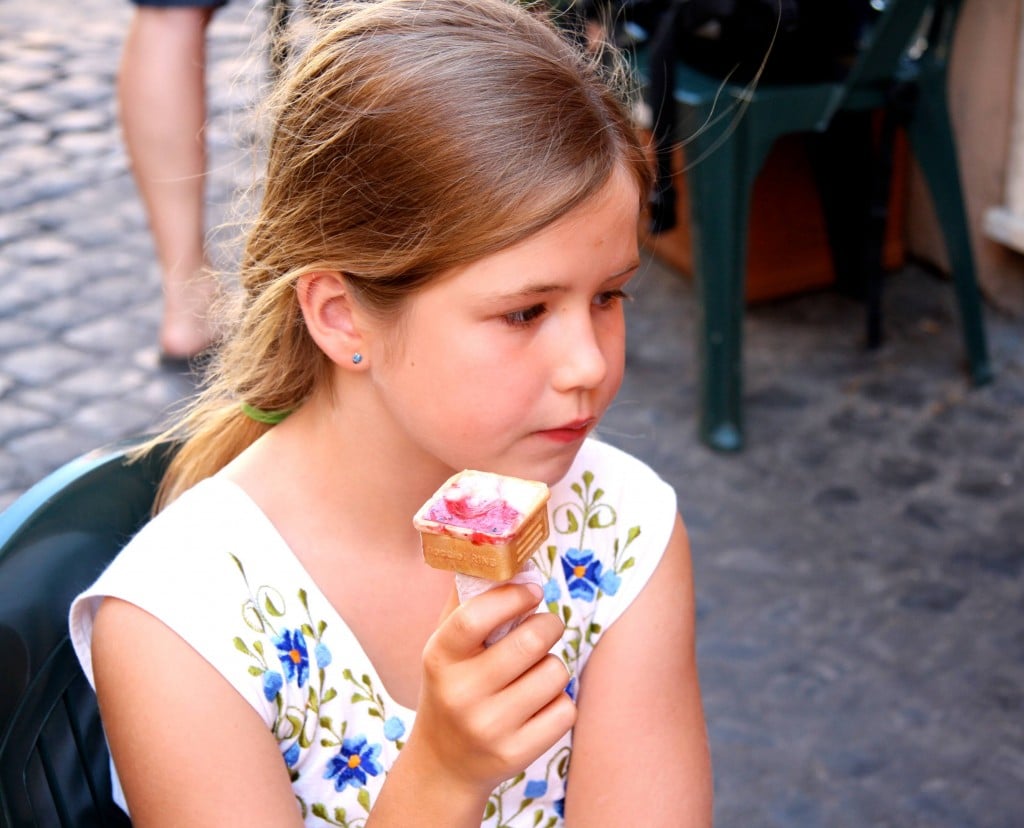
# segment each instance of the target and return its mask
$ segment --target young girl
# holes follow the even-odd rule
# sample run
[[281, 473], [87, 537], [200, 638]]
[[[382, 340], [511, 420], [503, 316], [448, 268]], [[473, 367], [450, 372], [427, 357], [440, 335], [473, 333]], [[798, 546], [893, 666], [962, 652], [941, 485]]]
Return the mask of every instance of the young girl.
[[[639, 265], [636, 228], [649, 173], [627, 115], [592, 63], [543, 19], [505, 0], [367, 0], [341, 5], [280, 92], [262, 199], [241, 263], [241, 313], [210, 386], [171, 436], [184, 442], [164, 481], [160, 512], [72, 608], [70, 628], [83, 665], [96, 689], [124, 803], [136, 826], [551, 826], [708, 826], [711, 820], [710, 769], [694, 654], [694, 611], [688, 546], [671, 489], [639, 461], [589, 436], [618, 390], [624, 366], [623, 297]], [[451, 474], [466, 467], [541, 480], [551, 485], [551, 535], [534, 557], [546, 586], [502, 585], [458, 606], [451, 574], [426, 567], [411, 515]], [[540, 610], [492, 647], [482, 644], [492, 629], [539, 606]]]

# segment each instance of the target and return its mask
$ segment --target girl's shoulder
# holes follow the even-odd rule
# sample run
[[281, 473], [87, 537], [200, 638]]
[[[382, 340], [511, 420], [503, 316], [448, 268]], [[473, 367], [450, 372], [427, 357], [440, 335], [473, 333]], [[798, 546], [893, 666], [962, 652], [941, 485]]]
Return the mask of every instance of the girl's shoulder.
[[269, 520], [238, 486], [223, 478], [214, 477], [198, 483], [143, 526], [105, 570], [72, 603], [69, 620], [72, 640], [87, 675], [91, 677], [90, 643], [94, 618], [104, 597], [116, 597], [140, 607], [166, 623], [191, 644], [206, 638], [220, 620], [216, 613], [231, 611], [249, 599], [250, 588], [243, 575], [256, 569], [263, 578], [271, 569], [273, 580], [293, 581], [288, 554], [282, 554], [281, 541]]
[[241, 488], [224, 477], [215, 476], [201, 481], [184, 493], [143, 526], [113, 561], [98, 583], [114, 582], [142, 591], [161, 588], [161, 584], [173, 583], [185, 588], [201, 589], [202, 585], [223, 577], [226, 550], [245, 557], [262, 556], [268, 548], [276, 549], [280, 540], [271, 522]]

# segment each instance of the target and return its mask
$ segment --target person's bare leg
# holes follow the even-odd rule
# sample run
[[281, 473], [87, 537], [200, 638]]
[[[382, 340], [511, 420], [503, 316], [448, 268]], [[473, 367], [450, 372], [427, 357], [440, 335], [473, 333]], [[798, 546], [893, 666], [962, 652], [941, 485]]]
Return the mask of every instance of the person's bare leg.
[[136, 183], [146, 209], [162, 274], [164, 306], [159, 342], [162, 353], [169, 356], [192, 356], [210, 344], [214, 334], [208, 311], [217, 291], [205, 255], [204, 192], [206, 160], [204, 129], [206, 118], [205, 60], [205, 31], [213, 11], [195, 7], [169, 8], [137, 7], [125, 42], [118, 82], [121, 127]]

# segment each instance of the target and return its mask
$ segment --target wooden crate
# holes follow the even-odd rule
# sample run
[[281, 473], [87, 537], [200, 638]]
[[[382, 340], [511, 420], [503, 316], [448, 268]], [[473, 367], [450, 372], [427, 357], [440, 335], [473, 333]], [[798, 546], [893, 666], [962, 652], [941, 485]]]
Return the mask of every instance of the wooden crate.
[[[809, 159], [801, 136], [791, 135], [778, 140], [754, 185], [749, 225], [746, 294], [749, 304], [823, 288], [834, 284], [835, 276], [820, 200], [814, 182]], [[667, 264], [687, 276], [692, 276], [693, 265], [689, 223], [689, 203], [685, 177], [683, 152], [679, 149], [676, 160], [677, 227], [657, 236], [642, 232], [643, 245]], [[905, 136], [898, 134], [894, 156], [890, 209], [883, 254], [885, 268], [898, 268], [905, 261], [904, 220], [907, 152]]]

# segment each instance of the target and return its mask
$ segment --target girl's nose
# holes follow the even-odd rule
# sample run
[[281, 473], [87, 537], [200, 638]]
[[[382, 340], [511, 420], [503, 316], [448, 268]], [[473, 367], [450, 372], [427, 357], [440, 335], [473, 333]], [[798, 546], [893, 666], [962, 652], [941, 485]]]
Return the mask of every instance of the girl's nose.
[[608, 362], [601, 348], [592, 322], [589, 318], [584, 322], [562, 326], [562, 342], [555, 355], [552, 383], [556, 390], [564, 392], [597, 387], [606, 376], [608, 369]]

